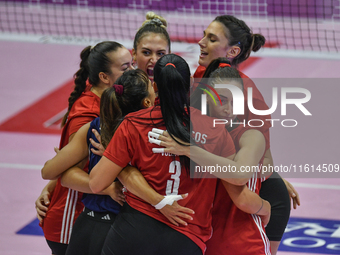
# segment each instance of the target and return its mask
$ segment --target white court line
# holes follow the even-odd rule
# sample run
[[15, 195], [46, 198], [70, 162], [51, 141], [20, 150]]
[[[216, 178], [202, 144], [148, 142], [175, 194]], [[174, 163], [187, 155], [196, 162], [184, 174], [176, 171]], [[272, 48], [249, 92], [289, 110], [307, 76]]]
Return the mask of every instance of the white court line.
[[[69, 45], [81, 45], [83, 46], [94, 45], [101, 41], [110, 40], [117, 41], [124, 45], [131, 45], [132, 40], [121, 40], [118, 38], [96, 38], [98, 39], [85, 38], [74, 36], [65, 36], [65, 39], [63, 36], [39, 35], [25, 34], [2, 32], [0, 35], [0, 40], [9, 41], [29, 42], [40, 43], [49, 43]], [[277, 57], [300, 58], [315, 59], [340, 60], [340, 54], [336, 52], [327, 52], [307, 50], [280, 49], [276, 48], [264, 48], [257, 52], [253, 52], [251, 56], [254, 57]], [[171, 43], [172, 52], [182, 52], [186, 53], [201, 52], [197, 43], [175, 42]]]
[[297, 58], [317, 59], [338, 60], [340, 59], [340, 54], [339, 54], [335, 52], [324, 52], [320, 51], [320, 52], [308, 50], [300, 50], [286, 49], [268, 48], [264, 48], [259, 51], [254, 53], [254, 51], [251, 56], [254, 57], [276, 57]]
[[[70, 40], [63, 40], [62, 37], [46, 35], [37, 35], [25, 34], [2, 32], [0, 35], [0, 40], [7, 41], [32, 42], [30, 43], [42, 43], [46, 44], [48, 43], [68, 45], [79, 45], [83, 46], [94, 45], [102, 41], [108, 40], [117, 41], [123, 45], [131, 45], [133, 41], [131, 40], [120, 40], [116, 38], [101, 38], [95, 39], [87, 38], [83, 38], [75, 36], [66, 37]], [[171, 42], [171, 48], [172, 52], [184, 52], [186, 53], [191, 52], [195, 52], [199, 53], [200, 49], [198, 43], [175, 42]], [[340, 59], [340, 53], [339, 56]]]
[[43, 165], [24, 164], [20, 164], [6, 163], [0, 163], [0, 168], [7, 168], [22, 169], [39, 170], [41, 170], [43, 167]]
[[298, 187], [305, 188], [322, 189], [323, 189], [340, 190], [340, 185], [334, 185], [322, 184], [318, 184], [302, 183], [291, 183], [295, 188]]

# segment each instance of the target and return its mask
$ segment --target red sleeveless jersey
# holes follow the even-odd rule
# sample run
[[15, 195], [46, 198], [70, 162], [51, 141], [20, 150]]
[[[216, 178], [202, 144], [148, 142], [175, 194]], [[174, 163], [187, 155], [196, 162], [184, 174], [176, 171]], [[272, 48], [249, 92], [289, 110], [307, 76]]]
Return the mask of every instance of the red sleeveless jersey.
[[[270, 255], [270, 243], [265, 233], [265, 229], [259, 216], [246, 213], [237, 208], [230, 198], [221, 181], [218, 182], [213, 211], [212, 213], [213, 217], [212, 223], [213, 227], [213, 234], [211, 239], [207, 243], [207, 248], [206, 255], [234, 254], [243, 255], [251, 254], [254, 255]], [[240, 148], [239, 143], [241, 137], [246, 131], [251, 129], [240, 125], [230, 132], [237, 152]], [[254, 174], [247, 184], [248, 188], [255, 193], [259, 194], [261, 183], [264, 179], [259, 178], [257, 173]], [[269, 148], [269, 142], [266, 138], [266, 149]], [[264, 157], [263, 156], [259, 163], [261, 165]]]
[[[54, 242], [68, 244], [70, 238], [73, 225], [76, 219], [83, 209], [83, 204], [81, 201], [82, 193], [62, 186], [59, 177], [56, 186], [52, 195], [51, 200], [46, 216], [43, 221], [42, 226], [44, 233], [46, 239]], [[88, 89], [76, 100], [69, 114], [67, 122], [63, 128], [59, 148], [62, 148], [68, 144], [70, 135], [78, 131], [81, 127], [99, 116], [100, 106], [100, 98]]]
[[[165, 129], [160, 108], [158, 105], [135, 113], [129, 114], [120, 125], [113, 137], [106, 150], [104, 156], [123, 168], [129, 163], [138, 168], [152, 188], [157, 192], [164, 195], [189, 193], [188, 199], [177, 201], [181, 205], [195, 210], [194, 220], [188, 222], [188, 226], [176, 226], [171, 223], [157, 210], [152, 206], [129, 192], [126, 195], [126, 202], [135, 209], [150, 216], [187, 236], [201, 248], [203, 253], [205, 252], [205, 242], [210, 238], [212, 233], [211, 224], [211, 211], [215, 195], [216, 185], [216, 178], [201, 179], [195, 178], [191, 178], [187, 168], [182, 165], [178, 156], [165, 154], [154, 154], [151, 149], [157, 146], [148, 142], [148, 133], [154, 127]], [[235, 153], [234, 145], [229, 134], [224, 127], [218, 126], [214, 128], [212, 118], [201, 114], [199, 110], [190, 107], [191, 115], [191, 120], [193, 127], [193, 135], [198, 145], [203, 148], [213, 153], [226, 157]]]

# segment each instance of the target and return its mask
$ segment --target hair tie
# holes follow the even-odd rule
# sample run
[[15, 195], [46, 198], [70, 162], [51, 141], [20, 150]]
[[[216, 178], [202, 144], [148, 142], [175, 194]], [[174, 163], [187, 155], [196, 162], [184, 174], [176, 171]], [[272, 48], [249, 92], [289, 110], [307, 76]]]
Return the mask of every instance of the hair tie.
[[123, 93], [124, 87], [122, 85], [114, 84], [113, 87], [115, 90], [116, 95], [121, 96]]
[[227, 67], [231, 67], [231, 65], [226, 63], [220, 63], [219, 66], [219, 68]]
[[148, 24], [153, 24], [158, 26], [162, 26], [163, 24], [163, 22], [158, 18], [154, 18], [150, 20], [145, 23], [145, 25]]
[[172, 66], [175, 68], [177, 67], [172, 63], [167, 63], [165, 66], [171, 65]]

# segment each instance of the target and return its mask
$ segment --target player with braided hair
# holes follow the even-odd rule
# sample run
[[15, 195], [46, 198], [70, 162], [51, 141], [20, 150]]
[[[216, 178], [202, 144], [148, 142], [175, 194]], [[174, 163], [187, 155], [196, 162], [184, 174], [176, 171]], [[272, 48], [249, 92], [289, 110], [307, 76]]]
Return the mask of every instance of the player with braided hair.
[[[244, 21], [230, 15], [222, 15], [215, 18], [204, 31], [204, 37], [198, 42], [202, 52], [199, 57], [199, 66], [194, 75], [195, 78], [203, 78], [207, 67], [214, 59], [221, 57], [225, 57], [230, 61], [232, 66], [237, 67], [239, 64], [248, 59], [252, 51], [257, 52], [265, 43], [265, 38], [260, 34], [254, 34]], [[300, 203], [298, 194], [291, 184], [285, 180], [281, 179], [277, 173], [273, 173], [271, 177], [262, 183], [260, 194], [262, 198], [270, 202], [272, 209], [271, 220], [266, 228], [266, 232], [270, 241], [272, 254], [275, 255], [290, 215], [289, 195], [292, 199], [294, 204], [294, 209]], [[260, 109], [264, 110], [268, 108], [261, 93], [251, 79], [243, 73], [239, 71], [244, 84], [244, 98], [248, 98], [248, 88], [252, 88], [253, 94], [253, 105], [255, 109]], [[240, 121], [248, 121], [252, 119], [261, 119], [259, 120], [271, 119], [270, 115], [260, 116], [254, 114], [250, 112], [245, 100], [244, 108], [246, 113], [242, 116], [238, 115]], [[265, 125], [256, 128], [265, 136], [266, 140], [269, 141], [269, 129], [271, 125], [268, 121], [264, 121]], [[265, 155], [265, 162], [273, 166], [273, 161], [268, 141], [268, 146]]]
[[[249, 27], [245, 23], [245, 22], [230, 15], [225, 15], [221, 16], [217, 16], [204, 31], [204, 37], [199, 42], [201, 53], [199, 57], [199, 66], [194, 74], [194, 78], [202, 78], [207, 67], [215, 58], [224, 57], [230, 61], [232, 66], [237, 68], [239, 64], [247, 59], [250, 55], [251, 51], [257, 51], [265, 44], [265, 38], [259, 34], [253, 34]], [[244, 96], [247, 98], [248, 87], [252, 87], [253, 91], [253, 104], [256, 109], [268, 109], [268, 107], [264, 101], [263, 96], [249, 77], [239, 71], [240, 75], [244, 80]], [[270, 119], [270, 115], [262, 116], [258, 116], [251, 113], [245, 103], [245, 113], [240, 120], [261, 119]], [[269, 121], [264, 121], [265, 124], [259, 128], [262, 133], [268, 131], [271, 125]], [[193, 90], [197, 87], [197, 82], [194, 86]]]
[[[71, 238], [66, 253], [72, 255], [95, 255], [100, 254], [108, 231], [114, 221], [116, 216], [119, 212], [124, 200], [122, 192], [122, 186], [118, 180], [114, 182], [101, 194], [92, 194], [88, 184], [91, 170], [101, 157], [92, 153], [92, 145], [89, 138], [97, 140], [92, 129], [97, 130], [101, 136], [101, 141], [104, 147], [106, 147], [123, 118], [129, 113], [154, 105], [155, 95], [154, 90], [145, 72], [139, 69], [128, 71], [118, 78], [113, 87], [104, 90], [100, 102], [100, 116], [91, 122], [86, 124], [77, 131], [73, 139], [64, 147], [58, 153], [55, 157], [46, 162], [42, 170], [42, 176], [47, 174], [57, 176], [61, 175], [61, 181], [62, 185], [72, 189], [84, 192], [82, 200], [85, 207], [83, 212], [78, 217], [73, 227]], [[84, 172], [82, 169], [83, 164], [89, 159], [88, 173]]]
[[[228, 45], [226, 57], [230, 59], [232, 65], [236, 67], [242, 62], [249, 58], [251, 51], [257, 52], [265, 43], [265, 37], [260, 34], [254, 34], [244, 21], [240, 20], [233, 16], [227, 15], [223, 15], [215, 18], [214, 22], [218, 22], [224, 25], [226, 29], [224, 29], [225, 34], [227, 35]], [[204, 59], [204, 50], [203, 55], [200, 59], [200, 63], [202, 66], [206, 62], [210, 63], [209, 59]], [[213, 59], [217, 58], [214, 56], [209, 56]], [[213, 24], [216, 25], [216, 23]]]
[[[80, 68], [75, 75], [75, 90], [70, 94], [68, 111], [64, 117], [62, 134], [59, 149], [63, 148], [67, 144], [71, 141], [75, 133], [85, 124], [99, 116], [100, 97], [105, 89], [112, 86], [118, 77], [125, 71], [132, 68], [131, 63], [132, 57], [129, 51], [119, 43], [110, 41], [106, 41], [97, 44], [95, 47], [89, 46], [84, 48], [80, 55], [81, 59]], [[73, 224], [77, 217], [83, 209], [83, 205], [81, 201], [82, 194], [74, 190], [62, 187], [60, 179], [46, 175], [43, 179], [53, 179], [44, 188], [36, 202], [36, 207], [39, 220], [44, 232], [45, 237], [53, 255], [65, 254], [66, 249], [69, 241]]]
[[[185, 142], [190, 142], [192, 133], [190, 127], [191, 119], [194, 131], [206, 134], [206, 143], [199, 144], [211, 152], [221, 153], [225, 157], [233, 157], [234, 150], [231, 138], [222, 126], [214, 128], [208, 124], [211, 117], [202, 116], [199, 111], [189, 108], [188, 94], [190, 86], [190, 69], [184, 59], [174, 54], [168, 54], [158, 60], [155, 66], [155, 84], [158, 88], [160, 101], [159, 105], [127, 115], [115, 133], [101, 159], [91, 172], [89, 186], [94, 193], [103, 191], [117, 176], [127, 164], [137, 167], [149, 185], [159, 195], [150, 200], [136, 197], [127, 186], [126, 202], [121, 210], [107, 236], [103, 249], [102, 254], [128, 254], [152, 254], [173, 255], [204, 254], [205, 250], [204, 242], [211, 237], [211, 219], [210, 214], [216, 186], [216, 179], [190, 179], [189, 162], [184, 158], [174, 155], [153, 154], [147, 136], [153, 127], [168, 129], [169, 134], [179, 137]], [[158, 211], [162, 207], [158, 207], [167, 196], [175, 196], [188, 193], [187, 199], [183, 200], [182, 206], [195, 210], [195, 216], [184, 226], [174, 225]], [[194, 115], [198, 118], [189, 118]]]
[[[103, 86], [100, 81], [99, 72], [110, 73], [110, 65], [115, 63], [110, 58], [109, 54], [116, 51], [120, 48], [124, 48], [124, 53], [129, 57], [127, 53], [125, 48], [120, 44], [116, 42], [102, 42], [94, 46], [88, 46], [84, 48], [80, 55], [82, 61], [80, 63], [80, 69], [75, 73], [74, 78], [75, 87], [68, 100], [69, 102], [68, 110], [63, 119], [62, 123], [62, 127], [65, 125], [70, 111], [72, 107], [75, 102], [81, 95], [86, 90], [87, 86], [87, 80], [92, 87], [91, 90], [96, 94], [100, 95], [107, 86]], [[113, 69], [112, 72], [113, 77], [113, 81], [119, 77], [123, 71], [127, 70], [129, 66], [129, 63], [125, 63], [121, 68]]]

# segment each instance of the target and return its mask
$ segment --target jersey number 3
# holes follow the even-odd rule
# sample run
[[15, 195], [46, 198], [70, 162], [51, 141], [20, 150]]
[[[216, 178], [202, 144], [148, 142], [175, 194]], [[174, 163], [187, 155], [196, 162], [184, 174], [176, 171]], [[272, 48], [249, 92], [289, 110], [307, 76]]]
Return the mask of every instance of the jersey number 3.
[[167, 183], [166, 191], [166, 195], [178, 195], [178, 191], [180, 182], [181, 169], [181, 165], [179, 161], [172, 161], [169, 166], [169, 173], [172, 173], [171, 178], [171, 180], [168, 180]]

